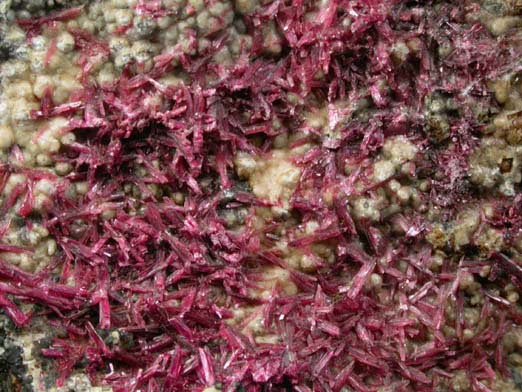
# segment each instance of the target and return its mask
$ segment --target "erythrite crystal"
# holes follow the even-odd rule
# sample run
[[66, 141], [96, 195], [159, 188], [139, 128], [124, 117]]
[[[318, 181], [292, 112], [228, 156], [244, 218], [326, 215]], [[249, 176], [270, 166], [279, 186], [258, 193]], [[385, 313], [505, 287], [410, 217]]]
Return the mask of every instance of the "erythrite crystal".
[[[471, 160], [489, 126], [491, 116], [501, 110], [487, 84], [519, 70], [520, 51], [508, 35], [493, 36], [479, 21], [485, 11], [472, 3], [337, 0], [236, 2], [237, 16], [231, 3], [212, 1], [179, 2], [137, 1], [133, 20], [121, 9], [113, 15], [126, 23], [102, 34], [99, 26], [68, 23], [82, 17], [85, 8], [74, 8], [39, 18], [18, 20], [30, 40], [61, 28], [74, 40], [74, 49], [50, 39], [42, 67], [50, 67], [61, 51], [74, 50], [79, 84], [60, 104], [55, 99], [59, 86], [45, 86], [31, 118], [42, 126], [34, 136], [35, 144], [56, 145], [39, 161], [54, 160], [63, 166], [59, 173], [8, 162], [0, 167], [0, 185], [12, 187], [2, 201], [2, 211], [30, 226], [31, 218], [43, 225], [60, 249], [47, 266], [29, 273], [0, 258], [0, 307], [22, 328], [36, 315], [47, 318], [60, 335], [40, 353], [58, 363], [61, 385], [76, 366], [83, 365], [94, 383], [106, 383], [116, 391], [194, 391], [212, 387], [226, 391], [447, 391], [462, 373], [473, 391], [488, 391], [497, 375], [510, 375], [501, 343], [505, 333], [522, 321], [514, 292], [522, 286], [521, 258], [500, 245], [516, 242], [522, 225], [516, 176], [507, 177], [520, 164], [516, 147], [498, 161], [493, 146]], [[494, 171], [496, 184], [511, 182], [508, 192], [490, 202], [479, 185], [484, 169]], [[0, 243], [0, 252], [29, 257], [36, 252], [21, 243]], [[28, 157], [17, 147], [11, 147], [11, 162], [23, 162]], [[185, 18], [164, 34], [161, 26], [178, 17]], [[36, 312], [23, 311], [22, 303], [39, 303]], [[157, 49], [164, 35], [176, 44]]]

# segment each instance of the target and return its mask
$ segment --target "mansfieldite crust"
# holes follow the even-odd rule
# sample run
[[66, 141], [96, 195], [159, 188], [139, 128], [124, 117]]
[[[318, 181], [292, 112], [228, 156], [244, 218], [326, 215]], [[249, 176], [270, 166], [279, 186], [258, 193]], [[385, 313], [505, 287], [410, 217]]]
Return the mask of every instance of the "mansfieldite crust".
[[40, 361], [49, 361], [58, 391], [75, 390], [71, 380], [87, 374], [93, 387], [110, 387], [114, 391], [296, 391], [300, 392], [467, 391], [518, 391], [522, 386], [522, 212], [521, 208], [522, 104], [520, 8], [510, 1], [472, 1], [323, 0], [319, 1], [209, 0], [105, 0], [48, 10], [50, 2], [0, 2], [2, 54], [0, 100], [0, 307], [18, 328], [12, 333], [28, 333], [36, 322], [48, 326], [47, 339], [34, 350]]

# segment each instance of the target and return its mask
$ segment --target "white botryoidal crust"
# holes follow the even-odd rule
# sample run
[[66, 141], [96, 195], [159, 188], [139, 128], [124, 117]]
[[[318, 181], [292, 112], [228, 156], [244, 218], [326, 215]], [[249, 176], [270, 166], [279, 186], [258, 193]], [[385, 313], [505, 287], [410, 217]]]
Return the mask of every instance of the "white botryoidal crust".
[[292, 162], [292, 158], [306, 150], [309, 147], [305, 146], [294, 150], [280, 149], [275, 149], [267, 156], [253, 156], [247, 153], [241, 153], [237, 154], [234, 162], [237, 174], [243, 178], [248, 179], [254, 195], [275, 204], [271, 211], [277, 214], [283, 214], [287, 212], [290, 207], [289, 202], [297, 184], [301, 174], [301, 169]]

